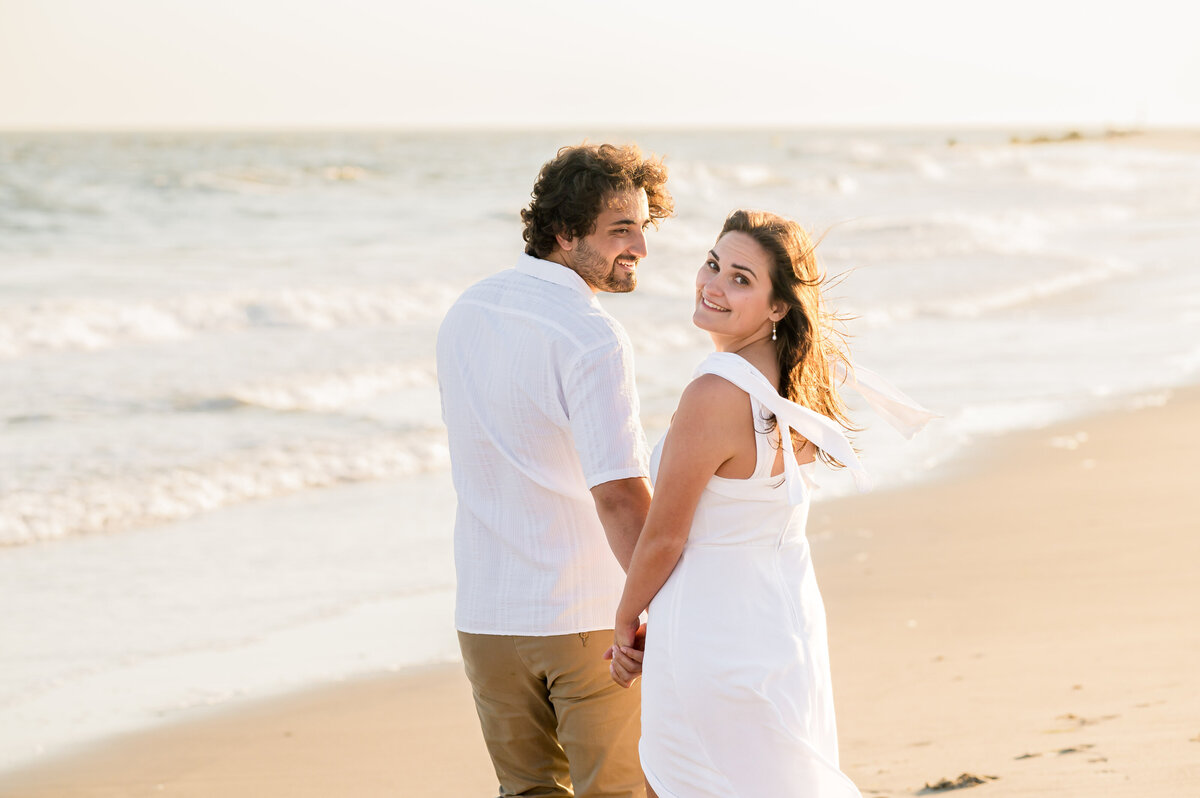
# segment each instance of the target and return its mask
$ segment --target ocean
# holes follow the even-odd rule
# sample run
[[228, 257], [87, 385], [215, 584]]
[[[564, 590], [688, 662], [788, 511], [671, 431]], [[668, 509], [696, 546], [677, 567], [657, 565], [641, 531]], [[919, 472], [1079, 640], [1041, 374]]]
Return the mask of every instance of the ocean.
[[[1101, 135], [1068, 143], [1012, 143], [1029, 131], [654, 131], [0, 133], [0, 602], [0, 768], [217, 705], [365, 674], [454, 660], [452, 532], [454, 506], [432, 354], [438, 323], [454, 297], [473, 281], [512, 265], [521, 247], [519, 217], [538, 169], [561, 146], [589, 140], [633, 141], [666, 157], [678, 213], [651, 234], [636, 293], [601, 299], [634, 340], [644, 424], [652, 441], [663, 433], [677, 397], [710, 344], [690, 323], [694, 276], [729, 210], [752, 206], [794, 217], [820, 238], [833, 307], [848, 314], [854, 360], [884, 375], [943, 417], [910, 443], [861, 412], [863, 460], [882, 490], [933, 477], [1007, 433], [1103, 409], [1152, 405], [1200, 376], [1200, 154], [1168, 151]], [[834, 474], [817, 499], [851, 493], [848, 479]]]

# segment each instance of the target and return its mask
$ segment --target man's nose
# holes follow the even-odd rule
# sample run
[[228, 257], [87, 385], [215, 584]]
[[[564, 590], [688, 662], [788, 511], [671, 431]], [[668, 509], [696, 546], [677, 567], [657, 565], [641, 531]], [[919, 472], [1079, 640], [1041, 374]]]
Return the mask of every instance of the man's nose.
[[645, 258], [648, 254], [646, 242], [646, 236], [644, 231], [639, 230], [634, 233], [634, 238], [629, 249], [630, 253], [639, 258]]

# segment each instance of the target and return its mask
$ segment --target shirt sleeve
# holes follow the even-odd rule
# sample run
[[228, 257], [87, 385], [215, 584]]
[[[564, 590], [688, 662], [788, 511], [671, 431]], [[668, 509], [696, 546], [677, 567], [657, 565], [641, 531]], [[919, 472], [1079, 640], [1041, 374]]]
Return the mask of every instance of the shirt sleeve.
[[585, 352], [577, 358], [567, 373], [564, 389], [568, 421], [588, 488], [613, 480], [648, 476], [649, 453], [640, 419], [640, 409], [634, 376], [632, 350], [627, 340], [616, 339], [611, 343]]

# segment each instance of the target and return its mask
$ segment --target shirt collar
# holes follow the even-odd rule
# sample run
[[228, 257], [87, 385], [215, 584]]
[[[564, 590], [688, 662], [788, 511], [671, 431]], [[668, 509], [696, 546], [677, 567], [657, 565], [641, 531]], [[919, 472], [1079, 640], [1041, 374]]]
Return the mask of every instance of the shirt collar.
[[519, 256], [515, 269], [519, 272], [558, 285], [576, 290], [590, 300], [595, 299], [595, 294], [579, 274], [565, 266], [523, 253]]

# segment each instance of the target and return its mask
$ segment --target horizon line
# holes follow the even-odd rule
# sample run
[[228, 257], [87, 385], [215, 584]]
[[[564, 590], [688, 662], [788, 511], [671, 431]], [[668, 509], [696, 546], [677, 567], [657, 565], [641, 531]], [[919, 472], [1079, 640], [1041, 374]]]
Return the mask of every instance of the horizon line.
[[476, 124], [308, 124], [216, 124], [182, 125], [168, 124], [64, 125], [8, 125], [0, 122], [0, 133], [235, 133], [258, 132], [269, 133], [340, 132], [423, 133], [446, 133], [497, 132], [527, 133], [580, 132], [589, 129], [606, 132], [810, 132], [874, 131], [919, 132], [996, 132], [1046, 130], [1137, 133], [1159, 131], [1200, 131], [1200, 123], [1127, 124], [1088, 121], [1064, 122], [967, 123], [944, 122], [936, 123], [846, 123], [711, 125], [651, 123], [630, 125], [613, 125], [609, 123], [559, 123], [540, 125], [500, 123]]

